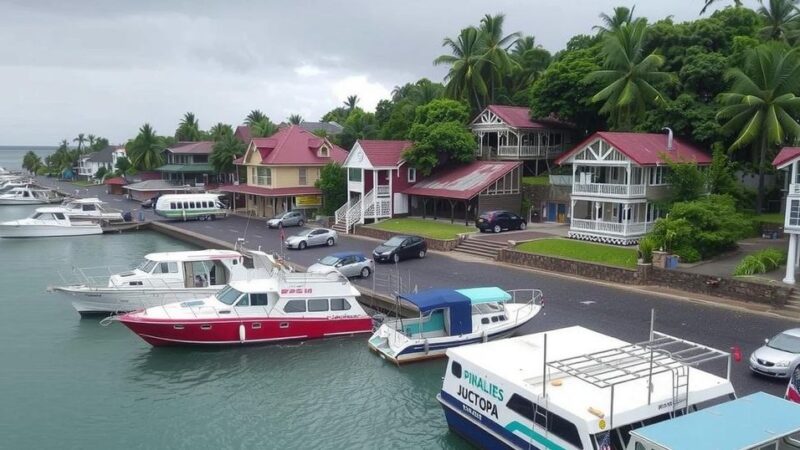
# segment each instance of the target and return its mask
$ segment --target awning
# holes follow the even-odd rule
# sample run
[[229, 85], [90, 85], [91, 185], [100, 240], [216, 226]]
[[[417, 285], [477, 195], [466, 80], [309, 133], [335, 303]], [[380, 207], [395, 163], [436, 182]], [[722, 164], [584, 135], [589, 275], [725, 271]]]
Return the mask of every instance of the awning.
[[216, 171], [211, 164], [167, 164], [155, 169], [157, 171], [171, 173], [215, 173]]
[[402, 191], [404, 194], [412, 195], [443, 198], [457, 200], [469, 200], [480, 194], [484, 190], [513, 170], [521, 166], [522, 162], [486, 161], [473, 161], [475, 162], [450, 167], [428, 177]]
[[450, 336], [458, 335], [472, 332], [472, 321], [471, 302], [470, 298], [453, 289], [434, 289], [417, 293], [400, 295], [400, 298], [413, 304], [423, 313], [439, 309], [449, 309]]
[[321, 190], [313, 186], [284, 188], [270, 188], [248, 185], [241, 184], [239, 185], [222, 185], [217, 189], [221, 192], [236, 193], [241, 193], [267, 197], [305, 196], [318, 195], [322, 194]]

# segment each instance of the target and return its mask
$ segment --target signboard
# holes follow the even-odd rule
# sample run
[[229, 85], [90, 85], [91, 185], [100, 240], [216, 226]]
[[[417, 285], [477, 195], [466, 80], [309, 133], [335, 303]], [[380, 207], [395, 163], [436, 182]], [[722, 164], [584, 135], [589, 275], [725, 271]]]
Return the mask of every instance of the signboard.
[[295, 204], [297, 208], [304, 208], [322, 206], [322, 195], [303, 195], [301, 196], [295, 196]]

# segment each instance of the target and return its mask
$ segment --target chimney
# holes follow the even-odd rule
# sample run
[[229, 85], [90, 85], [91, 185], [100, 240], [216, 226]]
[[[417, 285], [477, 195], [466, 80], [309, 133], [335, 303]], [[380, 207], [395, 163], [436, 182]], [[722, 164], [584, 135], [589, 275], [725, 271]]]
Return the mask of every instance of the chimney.
[[662, 131], [665, 130], [668, 132], [667, 137], [667, 148], [666, 146], [667, 151], [672, 151], [673, 149], [673, 133], [672, 129], [668, 127], [666, 127], [662, 128]]

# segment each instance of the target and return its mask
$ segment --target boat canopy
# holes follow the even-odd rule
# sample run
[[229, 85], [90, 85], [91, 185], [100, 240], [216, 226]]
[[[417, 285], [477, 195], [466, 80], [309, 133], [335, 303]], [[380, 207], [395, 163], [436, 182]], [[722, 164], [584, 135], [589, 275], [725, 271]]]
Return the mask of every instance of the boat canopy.
[[511, 297], [508, 293], [497, 287], [483, 287], [481, 288], [461, 289], [457, 290], [451, 289], [435, 289], [409, 294], [401, 294], [400, 298], [413, 304], [423, 313], [439, 309], [448, 309], [450, 335], [466, 334], [472, 332], [472, 304], [509, 301]]
[[762, 392], [758, 392], [753, 394], [670, 420], [636, 429], [630, 433], [661, 447], [677, 450], [748, 449], [800, 431], [800, 405]]

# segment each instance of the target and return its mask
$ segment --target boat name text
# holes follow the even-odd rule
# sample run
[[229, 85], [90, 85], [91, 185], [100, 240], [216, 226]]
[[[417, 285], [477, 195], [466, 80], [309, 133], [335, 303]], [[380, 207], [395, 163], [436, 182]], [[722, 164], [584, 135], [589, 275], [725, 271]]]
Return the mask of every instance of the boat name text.
[[313, 288], [284, 288], [280, 290], [281, 295], [290, 294], [309, 294], [313, 292]]
[[459, 385], [458, 390], [458, 395], [474, 405], [481, 411], [486, 414], [491, 414], [494, 418], [498, 419], [497, 407], [496, 405], [476, 392], [462, 385]]
[[502, 388], [488, 381], [488, 379], [473, 373], [467, 370], [463, 370], [463, 378], [466, 379], [469, 384], [498, 400], [502, 402], [504, 399], [504, 393]]

